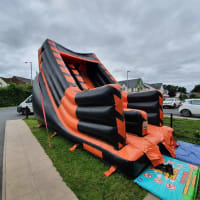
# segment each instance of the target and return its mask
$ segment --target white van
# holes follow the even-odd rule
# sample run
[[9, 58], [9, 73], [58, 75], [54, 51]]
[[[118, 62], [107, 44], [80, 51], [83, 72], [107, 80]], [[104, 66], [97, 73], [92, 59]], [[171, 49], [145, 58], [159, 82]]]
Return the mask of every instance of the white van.
[[179, 107], [179, 106], [181, 102], [181, 101], [176, 98], [166, 98], [163, 102], [163, 108], [165, 108], [169, 107], [174, 108]]
[[28, 109], [28, 113], [33, 113], [32, 99], [32, 95], [30, 95], [30, 96], [26, 98], [23, 102], [21, 102], [17, 108], [17, 112], [20, 113], [22, 113], [22, 115], [26, 114], [26, 106]]

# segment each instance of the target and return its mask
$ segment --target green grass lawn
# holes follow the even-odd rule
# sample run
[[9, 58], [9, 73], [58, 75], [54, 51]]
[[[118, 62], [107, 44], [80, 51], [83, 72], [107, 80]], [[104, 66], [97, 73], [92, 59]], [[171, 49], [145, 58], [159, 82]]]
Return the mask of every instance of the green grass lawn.
[[[191, 120], [187, 119], [173, 118], [173, 127], [175, 131], [175, 140], [181, 140], [187, 142], [196, 144], [200, 145], [200, 120]], [[165, 117], [164, 121], [164, 125], [169, 126], [170, 126], [170, 119], [169, 117]]]
[[[35, 137], [36, 137], [45, 150], [48, 155], [51, 159], [64, 181], [72, 190], [80, 200], [99, 200], [97, 199], [127, 200], [131, 199], [138, 200], [142, 200], [146, 195], [148, 193], [137, 185], [133, 183], [133, 180], [129, 180], [121, 174], [117, 172], [110, 176], [111, 177], [106, 177], [103, 172], [109, 169], [109, 165], [106, 164], [96, 157], [80, 148], [72, 152], [67, 149], [73, 146], [73, 143], [61, 136], [57, 136], [51, 139], [52, 146], [51, 150], [48, 146], [47, 136], [45, 128], [34, 128], [38, 124], [37, 120], [33, 119], [25, 119], [26, 124], [27, 123]], [[200, 139], [197, 135], [198, 130], [200, 130], [200, 120], [174, 119], [175, 139], [182, 140], [188, 142], [200, 144]], [[169, 125], [170, 121], [168, 117], [164, 119], [165, 125]], [[49, 130], [50, 134], [52, 134], [54, 130]]]
[[[104, 176], [104, 171], [108, 170], [110, 166], [104, 163], [99, 159], [91, 154], [85, 151], [80, 148], [72, 152], [68, 150], [74, 144], [62, 136], [57, 136], [51, 139], [52, 146], [51, 150], [48, 146], [47, 134], [45, 128], [34, 128], [38, 124], [37, 120], [33, 119], [25, 119], [25, 121], [28, 125], [34, 135], [38, 140], [43, 147], [55, 166], [62, 177], [64, 181], [72, 190], [80, 200], [105, 200], [109, 199], [116, 200], [141, 200], [146, 196], [147, 192], [134, 183], [133, 184], [133, 180], [129, 180], [120, 173], [115, 173], [109, 177]], [[52, 134], [53, 132], [52, 130], [48, 131]]]

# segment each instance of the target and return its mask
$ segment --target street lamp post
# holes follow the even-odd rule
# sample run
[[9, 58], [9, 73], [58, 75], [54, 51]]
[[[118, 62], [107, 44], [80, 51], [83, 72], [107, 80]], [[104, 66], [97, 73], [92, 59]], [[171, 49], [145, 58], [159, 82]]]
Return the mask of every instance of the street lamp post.
[[128, 77], [128, 73], [131, 71], [127, 70], [127, 93], [128, 91], [129, 86]]
[[28, 61], [26, 61], [23, 63], [28, 64], [29, 62], [31, 69], [31, 85], [32, 83], [32, 62]]

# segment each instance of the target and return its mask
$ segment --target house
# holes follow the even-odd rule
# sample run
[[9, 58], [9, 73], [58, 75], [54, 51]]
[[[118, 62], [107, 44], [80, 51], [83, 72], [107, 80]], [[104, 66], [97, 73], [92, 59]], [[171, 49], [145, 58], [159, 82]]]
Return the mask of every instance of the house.
[[145, 87], [143, 82], [141, 78], [136, 78], [138, 79], [129, 79], [128, 81], [126, 80], [121, 81], [117, 82], [122, 86], [122, 89], [128, 92], [137, 92], [144, 91]]
[[17, 76], [14, 76], [10, 78], [5, 78], [1, 77], [2, 80], [3, 78], [4, 82], [6, 82], [8, 85], [11, 81], [12, 82], [18, 85], [24, 85], [32, 83], [31, 82], [31, 80], [29, 79]]
[[8, 85], [4, 80], [4, 79], [0, 77], [0, 88], [3, 87], [7, 86]]
[[150, 83], [145, 83], [145, 87], [149, 88], [149, 90], [152, 90], [152, 87], [155, 91], [155, 89], [158, 90], [160, 90], [163, 94], [164, 92], [164, 88], [162, 83], [154, 83], [148, 84]]
[[162, 92], [164, 98], [168, 98], [169, 97], [168, 90], [164, 89], [163, 84], [164, 83], [154, 83], [150, 84], [148, 83], [144, 83], [145, 87], [145, 91], [156, 90], [158, 90]]
[[136, 79], [132, 79], [128, 80], [128, 91], [127, 88], [127, 80], [119, 81], [119, 83], [122, 87], [123, 90], [130, 92], [141, 92], [145, 91], [160, 90], [163, 94], [164, 98], [165, 98], [169, 97], [168, 92], [169, 91], [165, 90], [162, 83], [153, 83], [151, 84], [147, 83], [143, 83], [142, 79], [140, 78]]
[[156, 89], [149, 84], [145, 83], [144, 84], [144, 90], [147, 91], [151, 91]]

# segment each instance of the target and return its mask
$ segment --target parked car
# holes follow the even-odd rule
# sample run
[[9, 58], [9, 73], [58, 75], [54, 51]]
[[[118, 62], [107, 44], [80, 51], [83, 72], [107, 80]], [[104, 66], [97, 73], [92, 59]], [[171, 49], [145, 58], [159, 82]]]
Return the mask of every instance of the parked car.
[[178, 111], [179, 111], [182, 116], [184, 116], [188, 117], [192, 115], [200, 115], [200, 99], [188, 99], [184, 101], [180, 106]]
[[179, 100], [176, 98], [166, 98], [163, 102], [163, 108], [169, 107], [174, 108], [178, 107], [180, 104], [180, 100]]
[[20, 113], [22, 113], [22, 115], [26, 114], [26, 112], [31, 113], [33, 113], [32, 99], [32, 95], [30, 95], [30, 96], [26, 98], [23, 102], [21, 102], [17, 108], [17, 112]]

